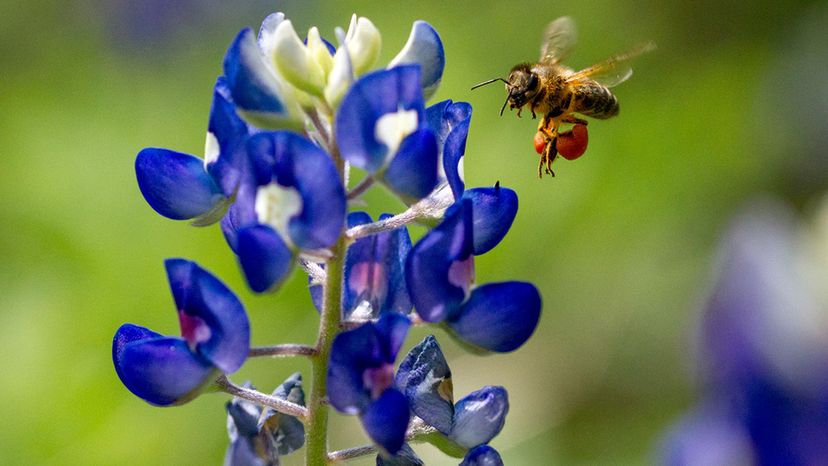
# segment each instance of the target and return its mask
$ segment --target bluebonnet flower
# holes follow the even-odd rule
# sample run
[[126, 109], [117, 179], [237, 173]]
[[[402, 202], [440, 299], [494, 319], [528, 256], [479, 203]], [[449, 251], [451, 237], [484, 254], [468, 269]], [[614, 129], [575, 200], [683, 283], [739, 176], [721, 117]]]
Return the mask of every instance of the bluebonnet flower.
[[[277, 412], [271, 408], [263, 408], [249, 401], [236, 397], [226, 405], [228, 416], [227, 426], [230, 443], [225, 456], [225, 466], [276, 466], [280, 464], [279, 457], [289, 454], [303, 446], [305, 434], [304, 427], [301, 421], [291, 416]], [[304, 406], [304, 392], [302, 388], [302, 379], [300, 373], [295, 373], [284, 382], [273, 392], [273, 396], [299, 405]], [[248, 388], [253, 388], [250, 384], [246, 384]]]
[[[312, 27], [303, 41], [285, 15], [276, 12], [264, 20], [257, 37], [251, 29], [241, 30], [227, 51], [214, 92], [204, 159], [164, 149], [144, 149], [136, 159], [136, 173], [143, 196], [160, 215], [204, 225], [218, 222], [253, 292], [276, 290], [299, 261], [312, 276], [310, 293], [319, 309], [323, 285], [343, 273], [343, 286], [330, 288], [341, 309], [326, 303], [317, 346], [287, 345], [259, 348], [252, 355], [311, 355], [314, 370], [327, 370], [327, 383], [312, 387], [310, 409], [304, 409], [299, 374], [286, 381], [271, 397], [237, 387], [221, 376], [216, 387], [287, 412], [306, 420], [310, 433], [306, 460], [314, 464], [355, 453], [326, 453], [323, 422], [316, 422], [323, 396], [339, 411], [357, 416], [381, 453], [377, 465], [422, 465], [405, 441], [412, 409], [419, 417], [408, 432], [415, 439], [433, 441], [470, 465], [502, 464], [498, 454], [486, 444], [502, 429], [509, 406], [505, 388], [487, 386], [454, 403], [449, 368], [433, 336], [413, 349], [395, 377], [394, 362], [411, 324], [408, 317], [414, 305], [423, 322], [441, 324], [471, 349], [506, 352], [521, 346], [536, 328], [540, 313], [540, 295], [531, 283], [509, 282], [474, 286], [474, 256], [488, 252], [502, 240], [517, 215], [517, 194], [500, 186], [465, 189], [463, 162], [472, 106], [449, 100], [425, 107], [441, 83], [445, 60], [441, 38], [427, 22], [415, 21], [406, 44], [385, 68], [377, 69], [382, 39], [372, 22], [354, 15], [347, 31], [336, 29], [336, 48]], [[166, 337], [129, 323], [120, 328], [112, 346], [118, 375], [129, 389], [152, 404], [167, 405], [188, 401], [219, 376], [237, 370], [249, 353], [249, 328], [242, 306], [227, 288], [194, 263], [172, 259], [166, 264], [181, 320], [183, 338]], [[304, 443], [304, 428], [300, 420], [237, 398], [227, 405], [230, 445], [224, 462], [228, 465], [272, 465]], [[347, 199], [355, 199], [377, 180], [410, 206], [407, 216], [381, 215], [376, 223], [364, 212], [347, 213]], [[413, 247], [405, 224], [415, 221], [431, 227], [442, 220]], [[350, 167], [364, 171], [364, 179], [346, 195]], [[342, 333], [336, 326], [339, 318], [369, 322]], [[325, 267], [343, 268], [325, 278]], [[317, 359], [330, 353], [328, 362]]]
[[243, 200], [237, 200], [241, 209], [254, 213], [252, 222], [235, 225], [236, 251], [248, 282], [253, 290], [259, 292], [269, 290], [280, 284], [292, 267], [299, 251], [321, 249], [332, 246], [343, 230], [345, 218], [345, 191], [339, 179], [335, 165], [327, 153], [304, 137], [285, 131], [258, 133], [247, 140], [247, 149], [254, 172], [255, 195]]
[[162, 406], [181, 404], [195, 397], [220, 374], [234, 372], [241, 367], [248, 354], [250, 335], [248, 319], [240, 301], [226, 286], [208, 272], [193, 262], [181, 259], [168, 259], [165, 264], [170, 285], [177, 309], [182, 337], [163, 336], [146, 328], [132, 324], [123, 324], [115, 334], [112, 351], [116, 372], [125, 386], [137, 396], [152, 404]]
[[504, 425], [509, 408], [507, 391], [502, 387], [487, 386], [468, 395], [455, 404], [453, 397], [453, 388], [449, 366], [434, 336], [428, 336], [410, 351], [399, 367], [396, 378], [396, 384], [408, 399], [413, 413], [427, 424], [435, 428], [452, 442], [465, 450], [486, 444], [500, 432]]
[[395, 455], [402, 447], [410, 418], [410, 411], [407, 399], [394, 385], [394, 362], [410, 325], [408, 318], [396, 313], [383, 313], [377, 322], [369, 322], [353, 330], [340, 333], [333, 342], [328, 370], [327, 391], [331, 405], [341, 412], [348, 414], [358, 414], [369, 437], [388, 455]]
[[[479, 203], [480, 209], [475, 209], [472, 199], [462, 197], [446, 211], [442, 223], [425, 235], [413, 248], [406, 261], [406, 280], [410, 296], [419, 316], [427, 322], [443, 322], [455, 336], [472, 347], [490, 351], [507, 352], [518, 348], [531, 336], [539, 320], [541, 305], [540, 295], [534, 286], [525, 282], [505, 282], [488, 284], [474, 288], [474, 255], [479, 251], [484, 251], [501, 239], [502, 229], [475, 229], [476, 216], [513, 217], [516, 203]], [[491, 194], [495, 199], [502, 194], [496, 185]], [[481, 225], [491, 224], [483, 219]]]
[[[412, 244], [407, 228], [402, 227], [393, 230], [357, 239], [347, 250], [345, 262], [342, 307], [344, 320], [365, 320], [378, 318], [381, 312], [395, 312], [408, 315], [413, 308], [405, 284], [404, 263]], [[364, 212], [353, 212], [348, 215], [348, 228], [371, 223], [371, 216]], [[311, 284], [310, 291], [315, 306], [320, 311], [322, 304], [322, 285]], [[378, 220], [390, 219], [391, 214], [382, 214]]]
[[[813, 260], [816, 256], [801, 239], [806, 237], [797, 229], [791, 212], [777, 203], [762, 202], [751, 207], [738, 218], [725, 241], [719, 274], [701, 322], [700, 341], [704, 396], [700, 404], [673, 427], [662, 444], [661, 459], [664, 464], [677, 465], [704, 464], [719, 465], [742, 464], [772, 464], [803, 465], [824, 464], [828, 459], [828, 348], [824, 340], [825, 316], [824, 276]], [[825, 232], [820, 230], [820, 241], [824, 242]]]
[[438, 146], [435, 135], [425, 122], [425, 112], [419, 67], [415, 65], [404, 65], [385, 70], [373, 72], [363, 77], [353, 85], [345, 96], [336, 117], [335, 126], [336, 137], [343, 158], [383, 182], [404, 200], [415, 201], [427, 196], [437, 185]]

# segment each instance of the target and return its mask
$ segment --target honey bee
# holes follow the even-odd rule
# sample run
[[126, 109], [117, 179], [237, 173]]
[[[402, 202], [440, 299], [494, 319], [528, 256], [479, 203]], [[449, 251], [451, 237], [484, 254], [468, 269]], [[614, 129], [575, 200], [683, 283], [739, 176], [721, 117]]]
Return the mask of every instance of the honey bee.
[[[530, 110], [534, 120], [539, 112], [543, 114], [536, 137], [536, 148], [541, 155], [537, 176], [542, 177], [543, 172], [555, 176], [551, 167], [560, 150], [566, 159], [575, 159], [586, 150], [587, 133], [586, 129], [587, 121], [575, 115], [600, 119], [611, 118], [619, 113], [619, 102], [609, 88], [625, 81], [633, 74], [628, 62], [632, 58], [655, 48], [653, 43], [641, 44], [624, 53], [613, 56], [599, 63], [576, 72], [560, 63], [570, 54], [576, 40], [576, 32], [573, 20], [568, 17], [561, 17], [549, 23], [544, 32], [539, 63], [520, 63], [511, 69], [508, 79], [499, 77], [474, 85], [471, 90], [498, 81], [504, 82], [508, 94], [500, 111], [501, 117], [507, 105], [512, 109], [518, 108], [517, 117], [525, 107]], [[563, 123], [576, 125], [575, 131], [560, 132]]]

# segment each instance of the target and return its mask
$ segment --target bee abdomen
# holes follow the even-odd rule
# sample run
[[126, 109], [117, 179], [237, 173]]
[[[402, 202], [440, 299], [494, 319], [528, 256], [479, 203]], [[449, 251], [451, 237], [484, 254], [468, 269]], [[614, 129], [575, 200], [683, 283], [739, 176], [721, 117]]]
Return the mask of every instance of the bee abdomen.
[[593, 83], [582, 85], [576, 89], [574, 99], [574, 111], [583, 115], [598, 119], [606, 119], [614, 116], [618, 114], [620, 107], [617, 99], [608, 88], [597, 83]]

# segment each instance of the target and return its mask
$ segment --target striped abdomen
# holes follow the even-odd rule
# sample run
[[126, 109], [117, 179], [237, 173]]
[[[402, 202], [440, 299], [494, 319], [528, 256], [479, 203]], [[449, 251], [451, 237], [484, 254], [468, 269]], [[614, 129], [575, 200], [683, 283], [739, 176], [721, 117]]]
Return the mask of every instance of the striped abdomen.
[[617, 115], [619, 111], [619, 104], [617, 99], [608, 88], [593, 81], [589, 81], [578, 85], [574, 90], [572, 103], [570, 109], [575, 112], [587, 116], [598, 119], [606, 119]]

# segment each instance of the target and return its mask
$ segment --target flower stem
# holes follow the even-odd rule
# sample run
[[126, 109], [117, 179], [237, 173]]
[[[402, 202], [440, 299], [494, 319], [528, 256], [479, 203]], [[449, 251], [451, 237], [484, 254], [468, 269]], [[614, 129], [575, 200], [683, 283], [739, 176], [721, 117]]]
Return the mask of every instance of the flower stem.
[[360, 196], [366, 191], [373, 185], [375, 180], [372, 176], [368, 175], [358, 183], [356, 187], [355, 187], [347, 193], [347, 199], [352, 200]]
[[301, 421], [305, 421], [308, 415], [308, 410], [300, 405], [250, 389], [236, 385], [224, 376], [220, 376], [215, 382], [219, 389], [229, 394], [258, 404], [272, 408], [278, 412], [297, 417]]
[[[373, 445], [365, 445], [331, 452], [328, 456], [329, 463], [335, 463], [378, 453], [377, 447]], [[406, 442], [413, 443], [418, 443], [423, 441], [426, 436], [434, 434], [436, 429], [423, 423], [421, 419], [415, 417], [406, 434]]]
[[298, 344], [281, 344], [272, 346], [252, 347], [247, 357], [281, 357], [304, 356], [314, 356], [316, 353], [316, 349], [310, 346]]
[[354, 226], [345, 232], [349, 240], [355, 240], [359, 238], [396, 229], [415, 222], [426, 222], [439, 220], [443, 215], [445, 211], [454, 201], [452, 193], [447, 184], [434, 189], [432, 194], [411, 206], [405, 211], [389, 218], [371, 223]]
[[327, 274], [324, 289], [323, 308], [321, 316], [319, 334], [316, 347], [316, 354], [311, 358], [312, 364], [312, 383], [308, 407], [308, 413], [306, 435], [306, 465], [311, 466], [323, 465], [327, 463], [327, 445], [328, 407], [325, 402], [327, 379], [327, 369], [330, 356], [331, 346], [335, 337], [338, 332], [341, 319], [341, 301], [344, 261], [346, 246], [345, 238], [343, 234], [332, 249], [333, 255], [328, 261], [326, 267]]

